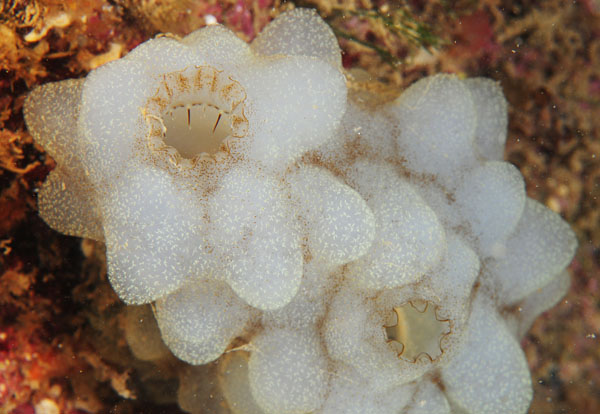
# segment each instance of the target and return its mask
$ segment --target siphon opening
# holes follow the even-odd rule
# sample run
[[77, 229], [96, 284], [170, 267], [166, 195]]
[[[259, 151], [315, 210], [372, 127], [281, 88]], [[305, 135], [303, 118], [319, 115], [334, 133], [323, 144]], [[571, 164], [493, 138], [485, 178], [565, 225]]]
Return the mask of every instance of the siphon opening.
[[423, 359], [433, 361], [439, 358], [443, 352], [441, 344], [442, 338], [451, 333], [451, 325], [449, 320], [439, 318], [436, 311], [436, 306], [426, 301], [412, 301], [393, 308], [393, 317], [396, 322], [389, 326], [384, 326], [388, 344], [398, 353], [398, 357], [411, 362]]
[[164, 114], [162, 118], [165, 129], [164, 136], [164, 143], [176, 149], [183, 158], [191, 159], [201, 153], [214, 154], [219, 151], [225, 139], [231, 135], [231, 115], [215, 106], [210, 104], [194, 103], [195, 104], [179, 105], [171, 108]]
[[148, 100], [141, 110], [148, 128], [146, 145], [150, 149], [153, 161], [166, 168], [178, 171], [193, 168], [206, 162], [218, 162], [229, 156], [248, 134], [248, 120], [244, 114], [246, 95], [244, 88], [236, 81], [226, 74], [210, 66], [192, 66], [182, 70], [163, 74], [157, 80], [157, 91]]

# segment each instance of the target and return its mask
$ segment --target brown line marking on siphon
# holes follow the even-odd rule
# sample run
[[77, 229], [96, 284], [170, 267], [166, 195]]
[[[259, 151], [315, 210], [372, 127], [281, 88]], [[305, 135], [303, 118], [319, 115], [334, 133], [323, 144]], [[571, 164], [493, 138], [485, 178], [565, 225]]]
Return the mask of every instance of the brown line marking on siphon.
[[[222, 113], [219, 112], [217, 119], [214, 126], [212, 130], [213, 135], [215, 131], [222, 116]], [[189, 108], [188, 110], [188, 119], [189, 117]], [[189, 119], [188, 122], [189, 124]]]
[[190, 89], [189, 84], [189, 80], [184, 76], [180, 73], [178, 73], [175, 79], [175, 81], [177, 88], [180, 92], [188, 91]]

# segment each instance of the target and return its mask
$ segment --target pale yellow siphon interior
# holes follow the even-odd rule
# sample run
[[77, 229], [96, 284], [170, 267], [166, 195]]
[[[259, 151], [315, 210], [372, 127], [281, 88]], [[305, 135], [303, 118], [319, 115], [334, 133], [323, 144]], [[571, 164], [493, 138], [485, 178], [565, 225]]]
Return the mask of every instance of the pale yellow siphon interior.
[[163, 115], [162, 120], [166, 130], [164, 140], [166, 144], [176, 149], [183, 158], [191, 159], [202, 153], [215, 154], [220, 148], [225, 138], [231, 134], [231, 116], [213, 105], [195, 103], [197, 104], [180, 105], [173, 107]]
[[396, 322], [390, 326], [385, 326], [385, 330], [388, 342], [399, 355], [400, 358], [410, 361], [414, 361], [421, 358], [427, 358], [431, 360], [437, 359], [443, 352], [440, 342], [441, 338], [450, 333], [450, 325], [449, 321], [439, 319], [436, 315], [435, 306], [425, 301], [416, 301], [403, 304], [403, 305], [393, 308], [394, 318]]

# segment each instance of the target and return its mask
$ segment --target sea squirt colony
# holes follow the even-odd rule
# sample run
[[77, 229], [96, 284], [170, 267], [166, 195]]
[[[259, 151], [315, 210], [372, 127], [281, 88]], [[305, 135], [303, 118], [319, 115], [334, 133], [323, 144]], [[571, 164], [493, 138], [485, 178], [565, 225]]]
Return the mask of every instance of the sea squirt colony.
[[[569, 277], [565, 270], [576, 249], [575, 235], [558, 215], [526, 196], [523, 179], [516, 167], [502, 160], [507, 128], [507, 108], [500, 86], [491, 80], [439, 75], [419, 80], [392, 102], [383, 103], [367, 91], [348, 88], [337, 41], [330, 29], [312, 10], [297, 9], [277, 17], [249, 46], [219, 24], [203, 28], [180, 40], [165, 35], [143, 43], [123, 58], [92, 71], [86, 78], [47, 84], [34, 90], [27, 98], [24, 115], [31, 134], [58, 163], [39, 191], [39, 214], [52, 228], [67, 234], [105, 242], [110, 283], [128, 305], [151, 304], [163, 341], [177, 357], [196, 366], [220, 360], [208, 370], [214, 376], [208, 387], [206, 375], [181, 380], [211, 392], [180, 393], [180, 406], [189, 410], [244, 414], [526, 413], [532, 396], [531, 379], [519, 340], [539, 313], [554, 305], [568, 289]], [[127, 333], [134, 353], [153, 359], [150, 344], [135, 345], [135, 325]]]

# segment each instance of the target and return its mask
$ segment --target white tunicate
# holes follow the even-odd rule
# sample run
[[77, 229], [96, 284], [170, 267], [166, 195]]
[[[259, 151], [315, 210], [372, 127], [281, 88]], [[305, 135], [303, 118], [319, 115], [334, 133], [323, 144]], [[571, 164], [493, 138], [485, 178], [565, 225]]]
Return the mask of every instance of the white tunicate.
[[350, 96], [348, 100], [346, 111], [340, 125], [331, 138], [318, 148], [315, 152], [319, 160], [328, 165], [346, 166], [351, 158], [357, 154], [370, 157], [376, 157], [382, 160], [393, 161], [396, 157], [396, 136], [399, 130], [399, 126], [393, 122], [391, 117], [385, 109], [371, 107], [363, 103], [359, 103], [354, 97]]
[[327, 61], [334, 66], [341, 67], [341, 57], [337, 40], [332, 30], [319, 16], [314, 9], [299, 9], [292, 13], [285, 13], [265, 27], [252, 43], [251, 47], [255, 53], [263, 55], [279, 55], [310, 56]]
[[442, 183], [451, 184], [458, 174], [458, 170], [474, 163], [474, 149], [473, 145], [477, 120], [477, 112], [470, 92], [457, 77], [439, 75], [426, 78], [413, 84], [392, 105], [390, 111], [394, 113], [401, 130], [398, 139], [398, 155], [404, 158], [408, 167], [418, 173], [434, 174]]
[[533, 394], [525, 357], [517, 342], [539, 313], [556, 303], [568, 290], [569, 277], [565, 270], [576, 249], [575, 235], [558, 215], [527, 197], [519, 170], [502, 160], [507, 128], [507, 105], [498, 82], [447, 75], [430, 76], [407, 88], [400, 97], [378, 96], [375, 84], [357, 71], [345, 72], [335, 34], [314, 10], [296, 9], [282, 13], [249, 45], [223, 26], [211, 24], [180, 39], [164, 34], [141, 44], [124, 57], [93, 70], [85, 79], [56, 82], [36, 88], [25, 101], [24, 118], [33, 137], [59, 164], [39, 190], [38, 204], [41, 217], [58, 232], [105, 241], [109, 279], [119, 297], [128, 304], [147, 304], [128, 310], [123, 326], [134, 356], [161, 364], [169, 360], [166, 347], [179, 359], [199, 367], [168, 364], [179, 371], [179, 407], [194, 414], [525, 414]]
[[272, 228], [258, 228], [247, 243], [243, 252], [224, 265], [226, 279], [236, 293], [250, 305], [262, 310], [271, 310], [279, 308], [289, 303], [297, 293], [301, 281], [302, 271], [302, 255], [297, 245], [297, 238], [293, 231], [276, 231]]
[[227, 402], [228, 407], [230, 410], [230, 414], [266, 414], [256, 402], [251, 392], [248, 374], [248, 360], [249, 358], [245, 352], [234, 352], [227, 355], [224, 359], [219, 377], [221, 388]]
[[[79, 144], [84, 152], [90, 155], [85, 166], [93, 183], [101, 184], [109, 181], [124, 171], [134, 153], [136, 141], [142, 139], [147, 132], [143, 115], [140, 110], [147, 96], [153, 92], [151, 78], [147, 76], [147, 62], [130, 59], [114, 61], [102, 66], [89, 74], [83, 87], [81, 109], [78, 125]], [[110, 148], [111, 156], [107, 157], [105, 151]], [[132, 137], [124, 141], [123, 136]], [[114, 110], [120, 108], [119, 112]], [[107, 82], [107, 78], [112, 80]]]
[[[127, 61], [142, 62], [145, 64], [144, 70], [146, 70], [150, 76], [160, 76], [165, 73], [181, 70], [189, 66], [205, 64], [204, 57], [200, 55], [194, 50], [184, 43], [168, 36], [160, 36], [141, 44], [129, 53], [122, 61], [129, 62]], [[154, 59], [156, 53], [161, 54], [161, 59]]]
[[[332, 300], [326, 317], [323, 323], [323, 339], [331, 359], [350, 365], [361, 376], [368, 381], [369, 386], [375, 392], [383, 392], [411, 381], [419, 377], [429, 368], [429, 364], [422, 361], [409, 361], [398, 357], [401, 348], [395, 344], [390, 344], [386, 335], [385, 326], [393, 324], [393, 306], [398, 306], [410, 300], [412, 296], [393, 295], [392, 306], [382, 305], [349, 287], [341, 290]], [[435, 342], [440, 338], [434, 338]]]
[[[331, 304], [324, 325], [324, 338], [330, 355], [335, 359], [342, 361], [347, 361], [348, 364], [353, 364], [354, 356], [361, 353], [360, 347], [366, 335], [365, 329], [356, 329], [360, 326], [368, 327], [372, 324], [369, 323], [369, 309], [364, 298], [357, 295], [352, 295], [351, 291], [345, 290], [336, 295]], [[383, 331], [380, 336], [383, 338]]]
[[24, 109], [24, 117], [35, 140], [60, 164], [49, 176], [39, 191], [38, 206], [40, 214], [51, 227], [65, 234], [103, 241], [102, 226], [97, 204], [97, 196], [95, 188], [86, 176], [78, 176], [78, 171], [84, 170], [86, 165], [80, 140], [71, 138], [74, 134], [77, 139], [77, 125], [80, 116], [81, 102], [81, 95], [84, 83], [83, 79], [76, 79], [48, 84], [31, 92], [27, 98]]
[[308, 413], [312, 412], [321, 406], [327, 393], [329, 374], [327, 370], [327, 362], [318, 339], [315, 334], [310, 331], [299, 332], [288, 329], [274, 329], [266, 331], [255, 339], [252, 344], [254, 349], [249, 360], [249, 380], [253, 397], [266, 414], [281, 414]]
[[[469, 315], [470, 309], [469, 298], [459, 294], [461, 284], [463, 289], [468, 288], [461, 280], [457, 280], [457, 287], [444, 290], [444, 286], [439, 286], [427, 277], [415, 285], [393, 289], [386, 289], [368, 301], [372, 303], [372, 325], [380, 328], [384, 335], [384, 341], [374, 341], [369, 339], [368, 343], [377, 343], [381, 350], [390, 348], [396, 362], [387, 362], [396, 366], [390, 373], [383, 371], [379, 376], [389, 375], [388, 382], [393, 383], [398, 376], [397, 370], [401, 370], [403, 382], [423, 375], [434, 367], [440, 368], [448, 363], [452, 359], [464, 340], [465, 323]], [[452, 257], [460, 256], [461, 252], [453, 252]], [[456, 246], [450, 246], [454, 250], [458, 250]]]
[[506, 239], [514, 230], [523, 212], [526, 197], [523, 178], [515, 166], [505, 162], [494, 161], [486, 163], [470, 172], [459, 186], [455, 193], [456, 202], [461, 210], [460, 215], [465, 218], [478, 241], [481, 251], [486, 255], [493, 255], [498, 246], [504, 246]]
[[368, 380], [360, 377], [357, 372], [349, 367], [342, 364], [335, 364], [330, 388], [329, 397], [323, 406], [314, 414], [380, 414], [401, 413], [410, 401], [415, 388], [414, 384], [410, 383], [381, 392], [373, 391], [370, 387]]
[[215, 254], [222, 265], [225, 278], [239, 296], [252, 306], [265, 310], [279, 308], [290, 302], [296, 293], [300, 284], [302, 275], [302, 254], [298, 235], [281, 194], [275, 181], [257, 173], [253, 174], [237, 169], [224, 177], [209, 206], [209, 215], [211, 224], [210, 243], [214, 246]]
[[475, 134], [476, 153], [485, 158], [491, 160], [502, 160], [503, 156], [507, 132], [508, 117], [507, 114], [507, 103], [502, 91], [500, 84], [494, 80], [482, 78], [465, 79], [463, 83], [470, 90], [477, 114], [477, 122]]
[[321, 60], [304, 56], [290, 56], [285, 58], [278, 56], [269, 58], [254, 67], [252, 72], [240, 73], [239, 81], [244, 84], [247, 95], [257, 97], [248, 102], [247, 116], [250, 124], [253, 140], [247, 155], [253, 160], [261, 162], [271, 168], [278, 170], [298, 158], [301, 154], [326, 142], [338, 127], [346, 105], [346, 97], [345, 80], [339, 69]]
[[506, 242], [506, 250], [503, 257], [489, 263], [488, 268], [498, 286], [498, 296], [501, 302], [507, 304], [512, 304], [521, 300], [547, 284], [551, 278], [567, 266], [574, 254], [577, 244], [576, 238], [573, 232], [565, 222], [555, 213], [538, 202], [531, 199], [527, 199], [522, 217], [517, 225], [516, 230]]
[[379, 107], [372, 108], [368, 105], [364, 103], [360, 107], [355, 103], [355, 107], [353, 111], [348, 113], [348, 120], [345, 126], [347, 135], [346, 144], [348, 146], [348, 138], [359, 136], [359, 140], [354, 140], [348, 149], [350, 153], [357, 152], [366, 156], [386, 161], [395, 164], [404, 160], [397, 158], [397, 137], [401, 130], [401, 125], [396, 122], [394, 118], [390, 115], [387, 107], [377, 108]]
[[309, 329], [314, 326], [323, 318], [327, 311], [325, 294], [332, 284], [329, 273], [321, 263], [313, 261], [304, 265], [304, 271], [301, 283], [297, 293], [291, 301], [283, 307], [278, 309], [265, 311], [263, 315], [262, 321], [265, 327], [270, 327], [304, 329]]
[[101, 215], [97, 203], [96, 191], [87, 179], [73, 180], [71, 175], [60, 166], [51, 172], [39, 190], [38, 197], [38, 209], [48, 225], [56, 230], [68, 235], [89, 238], [100, 241], [104, 241], [104, 234], [102, 226]]
[[224, 27], [219, 25], [210, 25], [201, 30], [195, 31], [182, 39], [181, 42], [187, 45], [199, 55], [203, 57], [208, 65], [226, 67], [230, 70], [235, 68], [236, 69], [253, 57], [249, 46], [232, 32]]
[[474, 302], [466, 334], [468, 339], [459, 352], [442, 371], [442, 379], [445, 385], [448, 398], [457, 406], [469, 414], [495, 414], [501, 411], [507, 414], [525, 413], [532, 397], [531, 379], [526, 361], [518, 343], [498, 314], [489, 300], [480, 294]]
[[[458, 304], [462, 307], [466, 306], [474, 284], [479, 274], [480, 268], [480, 262], [477, 255], [461, 238], [454, 234], [448, 232], [446, 254], [439, 268], [429, 274], [431, 288], [436, 291], [438, 295], [444, 296], [445, 301], [449, 301], [451, 305]], [[465, 314], [469, 309], [464, 309]]]
[[[440, 362], [445, 362], [451, 359], [455, 351], [460, 348], [460, 343], [464, 340], [463, 333], [471, 308], [471, 296], [473, 287], [479, 275], [480, 263], [477, 255], [461, 238], [454, 234], [448, 233], [447, 241], [448, 247], [445, 255], [439, 266], [425, 276], [413, 293], [404, 293], [405, 296], [427, 302], [435, 309], [435, 318], [426, 319], [422, 318], [416, 319], [414, 324], [417, 330], [414, 334], [408, 335], [420, 350], [431, 349], [434, 355], [440, 353]], [[384, 307], [390, 309], [398, 305], [398, 297], [403, 297], [392, 290], [380, 295], [378, 300]], [[439, 321], [446, 320], [451, 321], [451, 326], [447, 323]], [[451, 331], [451, 335], [442, 335], [446, 331]], [[420, 316], [414, 313], [406, 315]]]
[[377, 289], [390, 288], [417, 281], [430, 269], [440, 261], [445, 249], [445, 235], [444, 230], [434, 213], [408, 183], [399, 178], [391, 168], [369, 165], [364, 163], [355, 166], [349, 173], [350, 180], [360, 194], [364, 197], [374, 213], [376, 225], [375, 239], [367, 253], [351, 265], [351, 271], [354, 282], [360, 286]]
[[358, 193], [350, 187], [342, 183], [326, 170], [304, 166], [287, 178], [291, 185], [292, 194], [299, 206], [301, 214], [305, 221], [310, 253], [320, 260], [335, 265], [339, 265], [353, 261], [364, 254], [372, 244], [375, 234], [375, 221], [372, 211]]
[[225, 175], [220, 181], [208, 205], [208, 215], [212, 224], [211, 229], [210, 242], [227, 250], [249, 238], [254, 228], [262, 221], [278, 223], [283, 227], [287, 227], [285, 212], [286, 207], [277, 182], [270, 177], [245, 165], [240, 165], [239, 167]]
[[173, 186], [170, 176], [161, 170], [140, 167], [129, 169], [127, 174], [114, 184], [115, 189], [102, 200], [102, 215], [107, 248], [107, 257], [109, 277], [113, 287], [124, 301], [131, 304], [140, 304], [155, 300], [174, 291], [191, 275], [203, 271], [192, 267], [196, 256], [202, 253], [199, 249], [202, 242], [202, 208], [194, 202], [190, 194]]
[[165, 343], [177, 357], [192, 364], [205, 364], [218, 358], [225, 350], [232, 339], [242, 334], [251, 315], [249, 309], [235, 295], [227, 285], [221, 282], [208, 280], [193, 280], [174, 293], [156, 302], [156, 317]]
[[447, 190], [438, 183], [413, 177], [411, 181], [412, 186], [424, 200], [429, 207], [433, 210], [438, 218], [445, 228], [459, 228], [463, 223], [463, 216], [456, 206], [456, 200], [448, 194]]
[[24, 109], [24, 116], [28, 126], [37, 143], [43, 146], [46, 151], [50, 154], [63, 169], [74, 172], [84, 167], [85, 163], [79, 139], [69, 139], [76, 133], [81, 107], [81, 95], [84, 83], [84, 79], [71, 79], [60, 82], [51, 83], [35, 89], [28, 95]]
[[568, 271], [564, 270], [551, 279], [549, 283], [526, 298], [516, 306], [514, 317], [509, 317], [507, 322], [515, 334], [517, 338], [522, 338], [529, 329], [537, 317], [543, 312], [555, 306], [567, 293], [571, 284], [571, 280]]
[[429, 381], [423, 381], [423, 382], [415, 393], [411, 404], [405, 414], [451, 414], [450, 406], [442, 390], [435, 384]]

